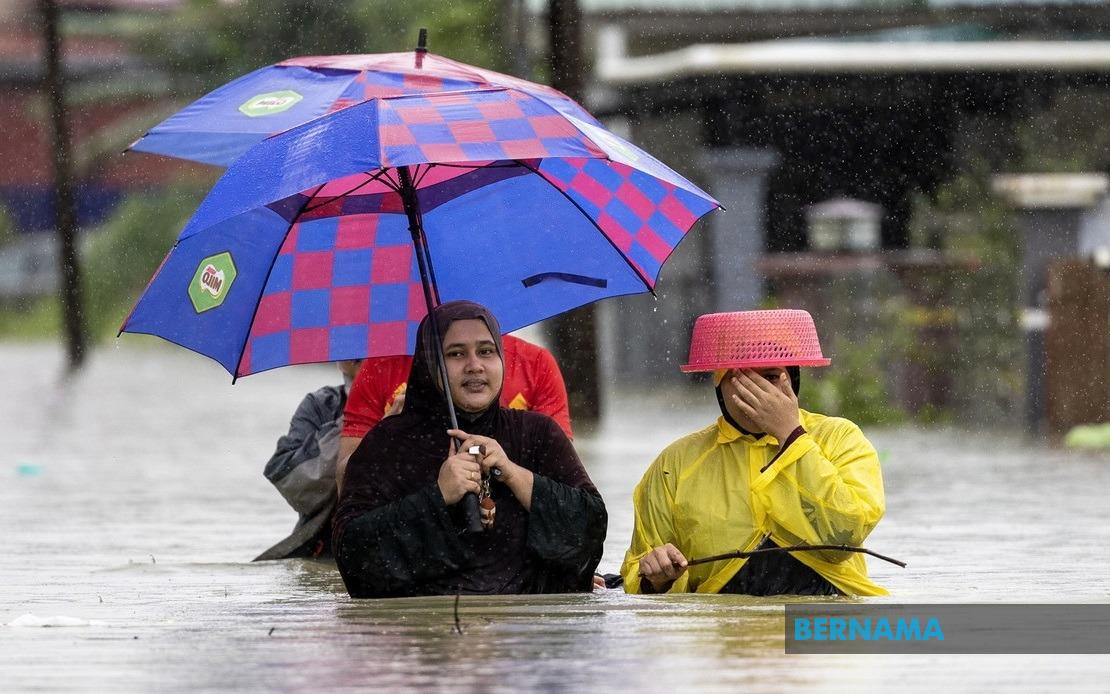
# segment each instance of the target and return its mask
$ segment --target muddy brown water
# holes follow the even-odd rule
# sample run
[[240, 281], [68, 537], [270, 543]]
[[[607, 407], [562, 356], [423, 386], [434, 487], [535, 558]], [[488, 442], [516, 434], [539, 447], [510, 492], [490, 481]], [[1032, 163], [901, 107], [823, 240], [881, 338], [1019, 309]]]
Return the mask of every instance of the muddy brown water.
[[[0, 565], [0, 691], [228, 691], [364, 690], [370, 687], [451, 690], [645, 691], [754, 689], [760, 691], [983, 690], [1104, 690], [1110, 656], [785, 656], [782, 600], [721, 596], [629, 596], [617, 591], [565, 596], [463, 597], [459, 607], [463, 636], [456, 634], [453, 597], [352, 602], [332, 565], [308, 561], [248, 562], [292, 527], [293, 514], [260, 474], [302, 393], [338, 379], [329, 366], [295, 367], [243, 379], [233, 387], [227, 374], [203, 358], [136, 337], [94, 353], [88, 370], [68, 383], [58, 381], [61, 353], [52, 345], [0, 344], [0, 525], [5, 543]], [[889, 512], [866, 545], [910, 563], [907, 570], [869, 559], [872, 576], [891, 591], [893, 602], [1110, 602], [1110, 455], [1056, 450], [1006, 431], [898, 429], [868, 431], [883, 459]], [[715, 405], [708, 393], [616, 393], [598, 431], [578, 437], [578, 449], [609, 507], [610, 525], [602, 571], [616, 572], [631, 532], [630, 491], [653, 456], [666, 443], [711, 421]]]

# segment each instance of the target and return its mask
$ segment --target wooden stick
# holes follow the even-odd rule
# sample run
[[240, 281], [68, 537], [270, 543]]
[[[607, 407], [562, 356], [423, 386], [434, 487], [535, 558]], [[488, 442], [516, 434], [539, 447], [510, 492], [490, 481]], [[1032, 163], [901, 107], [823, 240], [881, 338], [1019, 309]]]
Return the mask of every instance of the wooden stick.
[[824, 550], [846, 551], [867, 554], [896, 565], [905, 568], [906, 563], [861, 547], [842, 545], [795, 545], [787, 547], [773, 547], [763, 548], [747, 551], [739, 551], [688, 560], [687, 565], [690, 566], [733, 558], [747, 558], [757, 554], [772, 552], [790, 552]]
[[460, 594], [457, 593], [455, 597], [454, 606], [454, 612], [455, 630], [458, 635], [462, 635], [463, 632], [459, 615], [459, 610]]

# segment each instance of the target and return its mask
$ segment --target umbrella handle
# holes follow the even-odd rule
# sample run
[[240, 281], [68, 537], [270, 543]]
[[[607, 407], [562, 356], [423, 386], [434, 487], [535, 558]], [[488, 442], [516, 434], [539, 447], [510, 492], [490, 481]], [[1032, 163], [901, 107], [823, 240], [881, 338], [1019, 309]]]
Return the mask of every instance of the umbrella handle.
[[[430, 260], [428, 256], [415, 188], [408, 167], [402, 166], [397, 169], [400, 183], [399, 191], [409, 223], [418, 262], [433, 344], [442, 345], [437, 323], [433, 316], [438, 301], [433, 299]], [[483, 532], [478, 496], [472, 492], [464, 495], [462, 501], [464, 517], [467, 527], [467, 532], [474, 533]], [[449, 385], [443, 389], [449, 417], [452, 429], [459, 429]], [[436, 360], [442, 383], [448, 384], [448, 374], [441, 349], [435, 349]], [[418, 59], [422, 55], [418, 52]]]
[[483, 532], [484, 528], [481, 522], [478, 496], [474, 492], [469, 492], [464, 495], [462, 500], [464, 516], [467, 524], [467, 531], [471, 533], [478, 533]]

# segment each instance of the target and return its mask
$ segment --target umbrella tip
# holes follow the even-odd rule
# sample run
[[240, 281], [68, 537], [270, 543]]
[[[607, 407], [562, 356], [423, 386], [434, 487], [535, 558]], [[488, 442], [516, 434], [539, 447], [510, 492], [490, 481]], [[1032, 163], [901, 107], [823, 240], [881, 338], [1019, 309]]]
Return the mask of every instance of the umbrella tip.
[[419, 28], [418, 43], [415, 49], [415, 68], [423, 68], [423, 60], [424, 56], [427, 52], [427, 28]]

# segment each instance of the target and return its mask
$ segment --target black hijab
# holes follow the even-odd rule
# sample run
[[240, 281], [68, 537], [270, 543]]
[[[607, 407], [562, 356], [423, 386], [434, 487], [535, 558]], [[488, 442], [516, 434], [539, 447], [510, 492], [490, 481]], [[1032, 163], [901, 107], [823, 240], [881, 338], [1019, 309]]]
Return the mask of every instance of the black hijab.
[[[426, 594], [524, 592], [535, 587], [546, 571], [525, 549], [527, 538], [542, 534], [555, 510], [532, 515], [535, 527], [530, 530], [529, 515], [504, 484], [493, 484], [490, 491], [497, 505], [497, 522], [491, 530], [474, 534], [449, 533], [451, 540], [428, 541], [437, 534], [423, 523], [434, 521], [427, 514], [412, 516], [404, 515], [415, 499], [442, 499], [435, 487], [441, 465], [448, 455], [451, 442], [446, 430], [451, 427], [436, 354], [430, 320], [435, 320], [441, 341], [453, 322], [478, 318], [486, 324], [501, 354], [500, 326], [486, 308], [471, 302], [456, 301], [439, 306], [420, 325], [402, 413], [382, 420], [364, 438], [348, 464], [334, 523], [338, 562], [353, 596], [356, 591], [358, 570], [353, 568], [364, 554], [384, 551], [386, 536], [398, 541], [390, 546], [416, 548], [423, 552], [446, 552], [444, 545], [464, 548], [455, 556], [460, 570], [420, 584], [419, 591]], [[552, 419], [539, 414], [501, 408], [497, 396], [482, 413], [461, 413], [459, 425], [465, 432], [495, 438], [510, 459], [539, 476], [597, 495], [571, 444]], [[375, 522], [384, 507], [405, 518], [402, 528], [383, 527]], [[361, 523], [363, 539], [345, 545], [339, 541], [352, 523]], [[462, 529], [461, 504], [448, 508], [454, 527]], [[604, 507], [598, 496], [596, 502], [598, 518], [604, 518]], [[403, 564], [395, 556], [384, 559], [393, 567]], [[552, 487], [537, 478], [536, 489]], [[533, 497], [533, 511], [545, 504]], [[547, 505], [580, 508], [569, 502]], [[344, 555], [345, 547], [353, 547], [351, 556]], [[568, 537], [582, 536], [577, 530]], [[561, 530], [552, 536], [568, 535]]]
[[[446, 398], [440, 373], [440, 359], [437, 353], [442, 354], [442, 343], [450, 326], [458, 320], [482, 320], [489, 331], [504, 366], [504, 355], [500, 326], [495, 316], [483, 306], [474, 302], [461, 300], [448, 302], [435, 308], [432, 313], [440, 342], [438, 346], [433, 338], [432, 322], [427, 315], [419, 326], [414, 361], [410, 372], [402, 416], [411, 409], [423, 418], [429, 417], [434, 420], [437, 413], [441, 414], [444, 422], [449, 426]], [[481, 413], [464, 412], [456, 407], [455, 411], [459, 426], [469, 433], [486, 433], [489, 429], [494, 413], [499, 408], [500, 387], [490, 405]], [[504, 384], [504, 368], [501, 388]]]
[[[368, 501], [375, 506], [411, 492], [417, 485], [436, 480], [439, 467], [448, 454], [451, 441], [446, 432], [451, 426], [446, 397], [440, 377], [436, 349], [442, 351], [442, 342], [436, 346], [430, 321], [434, 318], [441, 342], [452, 323], [459, 320], [480, 319], [487, 325], [500, 354], [502, 347], [499, 325], [495, 317], [483, 306], [470, 301], [453, 301], [438, 306], [420, 324], [402, 412], [395, 416], [385, 418], [369, 432], [351, 458], [351, 463], [373, 451], [374, 484], [367, 486], [375, 492]], [[467, 413], [456, 409], [460, 427], [468, 433], [497, 437], [501, 412], [498, 392], [487, 409], [480, 413]], [[359, 466], [349, 465], [344, 487], [360, 478]]]

